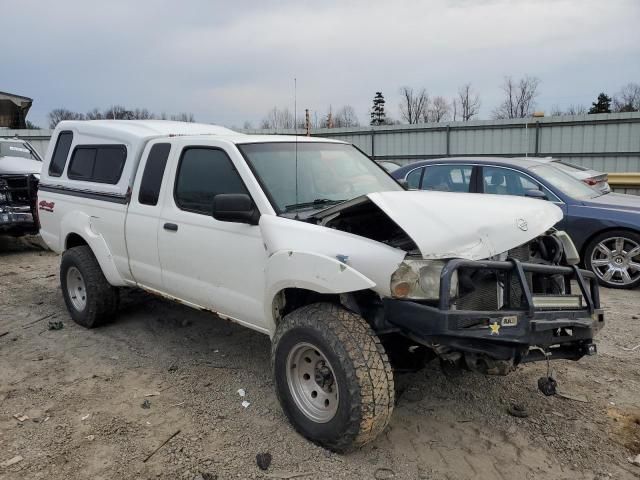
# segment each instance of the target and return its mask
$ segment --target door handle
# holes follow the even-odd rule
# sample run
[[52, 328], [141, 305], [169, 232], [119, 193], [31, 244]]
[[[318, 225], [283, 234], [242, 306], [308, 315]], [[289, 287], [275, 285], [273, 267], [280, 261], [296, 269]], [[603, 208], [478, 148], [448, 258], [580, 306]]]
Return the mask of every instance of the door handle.
[[165, 223], [164, 225], [164, 229], [166, 230], [173, 231], [177, 231], [178, 229], [178, 225], [174, 223]]

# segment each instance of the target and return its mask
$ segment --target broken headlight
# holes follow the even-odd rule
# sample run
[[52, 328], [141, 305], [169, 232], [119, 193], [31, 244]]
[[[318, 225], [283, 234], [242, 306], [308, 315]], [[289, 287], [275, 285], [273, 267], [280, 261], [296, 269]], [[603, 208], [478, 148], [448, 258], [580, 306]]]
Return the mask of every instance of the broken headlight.
[[[442, 270], [446, 264], [446, 261], [438, 260], [429, 260], [409, 259], [405, 258], [396, 271], [392, 274], [390, 288], [393, 297], [398, 298], [418, 300], [438, 300], [440, 289], [440, 277]], [[456, 297], [458, 288], [458, 277], [457, 271], [452, 274], [450, 292], [451, 297]]]

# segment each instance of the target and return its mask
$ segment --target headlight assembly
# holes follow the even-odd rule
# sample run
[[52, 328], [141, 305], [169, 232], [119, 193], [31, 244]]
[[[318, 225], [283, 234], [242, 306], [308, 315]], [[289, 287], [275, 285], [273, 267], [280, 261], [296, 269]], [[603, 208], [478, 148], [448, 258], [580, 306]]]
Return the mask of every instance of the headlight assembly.
[[[390, 288], [393, 297], [398, 298], [418, 300], [439, 300], [440, 276], [446, 262], [441, 260], [427, 260], [409, 259], [405, 258], [396, 271], [392, 274]], [[452, 276], [450, 293], [451, 297], [456, 297], [458, 284], [457, 271]]]

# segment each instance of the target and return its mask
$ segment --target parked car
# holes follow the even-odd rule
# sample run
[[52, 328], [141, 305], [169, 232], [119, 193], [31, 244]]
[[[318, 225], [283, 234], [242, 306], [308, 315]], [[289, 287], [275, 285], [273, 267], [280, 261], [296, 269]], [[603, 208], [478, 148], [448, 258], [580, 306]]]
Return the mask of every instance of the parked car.
[[557, 205], [563, 210], [564, 216], [555, 226], [571, 236], [582, 258], [582, 264], [595, 273], [602, 284], [611, 288], [633, 288], [640, 285], [640, 197], [615, 193], [603, 193], [586, 185], [556, 166], [556, 162], [542, 161], [530, 158], [489, 158], [465, 157], [434, 159], [417, 162], [397, 170], [392, 175], [398, 179], [405, 179], [411, 188], [417, 189], [524, 196], [546, 200]]
[[38, 227], [34, 216], [37, 185], [42, 164], [42, 160], [34, 149], [28, 142], [18, 139], [0, 138], [0, 234], [7, 234], [16, 236], [37, 233]]
[[377, 163], [384, 168], [387, 172], [391, 173], [400, 168], [403, 166], [399, 164], [391, 161], [378, 161]]
[[602, 193], [607, 193], [611, 192], [611, 188], [608, 182], [608, 174], [584, 167], [576, 165], [558, 159], [547, 157], [539, 160], [542, 162], [547, 162], [571, 175], [589, 186], [598, 190]]
[[[576, 359], [596, 353], [593, 337], [604, 323], [594, 274], [571, 266], [579, 257], [568, 235], [550, 228], [562, 219], [562, 210], [551, 203], [519, 197], [509, 202], [490, 196], [466, 197], [449, 193], [405, 191], [389, 174], [350, 144], [321, 138], [242, 135], [220, 127], [177, 122], [116, 121], [60, 122], [54, 132], [45, 160], [38, 198], [43, 238], [52, 250], [61, 253], [60, 278], [63, 297], [71, 317], [83, 327], [96, 327], [115, 316], [119, 287], [138, 287], [195, 308], [209, 311], [270, 336], [275, 387], [284, 412], [299, 433], [325, 447], [340, 451], [369, 442], [385, 429], [394, 407], [393, 366], [437, 355], [443, 363], [489, 374], [508, 374], [518, 363], [561, 358]], [[571, 278], [579, 284], [573, 292]]]

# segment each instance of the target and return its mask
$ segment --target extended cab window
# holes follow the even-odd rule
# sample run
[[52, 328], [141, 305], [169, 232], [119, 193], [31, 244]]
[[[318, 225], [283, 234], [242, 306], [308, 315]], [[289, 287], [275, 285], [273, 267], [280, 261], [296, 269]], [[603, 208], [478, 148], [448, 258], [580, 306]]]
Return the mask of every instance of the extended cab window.
[[153, 206], [157, 205], [162, 181], [171, 146], [169, 143], [159, 143], [152, 146], [149, 153], [143, 176], [141, 181], [138, 199], [139, 203]]
[[67, 173], [68, 178], [76, 180], [110, 184], [115, 184], [119, 181], [126, 159], [126, 147], [123, 145], [84, 145], [76, 147], [73, 153]]
[[175, 190], [175, 199], [177, 206], [181, 209], [212, 216], [213, 198], [218, 194], [236, 193], [249, 194], [229, 157], [222, 150], [204, 147], [188, 147], [183, 150], [178, 169]]
[[64, 170], [65, 166], [73, 139], [73, 133], [70, 131], [63, 131], [59, 133], [53, 153], [48, 172], [50, 176], [59, 177]]

